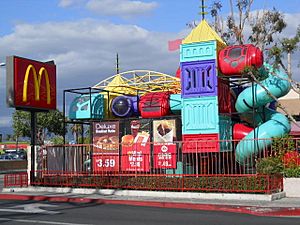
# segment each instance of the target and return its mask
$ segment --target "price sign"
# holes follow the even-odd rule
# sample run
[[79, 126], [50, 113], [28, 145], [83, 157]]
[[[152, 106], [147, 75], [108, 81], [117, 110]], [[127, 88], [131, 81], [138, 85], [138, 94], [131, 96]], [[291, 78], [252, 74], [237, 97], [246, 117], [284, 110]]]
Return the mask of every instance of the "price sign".
[[154, 166], [155, 168], [164, 169], [172, 169], [176, 168], [176, 155], [177, 157], [176, 150], [176, 144], [155, 144], [154, 147]]
[[119, 171], [119, 156], [113, 155], [94, 155], [93, 158], [93, 168], [95, 172], [99, 172], [114, 171]]

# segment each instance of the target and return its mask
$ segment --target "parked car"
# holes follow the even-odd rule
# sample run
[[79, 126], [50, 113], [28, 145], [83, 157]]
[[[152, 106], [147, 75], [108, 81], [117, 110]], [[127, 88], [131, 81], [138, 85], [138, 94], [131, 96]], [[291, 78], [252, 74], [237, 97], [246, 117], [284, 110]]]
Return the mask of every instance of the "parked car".
[[12, 155], [8, 154], [4, 154], [0, 155], [0, 161], [10, 160], [14, 160], [14, 157]]
[[14, 158], [12, 159], [19, 160], [26, 160], [27, 158], [27, 152], [23, 149], [17, 149], [19, 150], [13, 149], [7, 149], [9, 150], [5, 150], [5, 154], [11, 155]]

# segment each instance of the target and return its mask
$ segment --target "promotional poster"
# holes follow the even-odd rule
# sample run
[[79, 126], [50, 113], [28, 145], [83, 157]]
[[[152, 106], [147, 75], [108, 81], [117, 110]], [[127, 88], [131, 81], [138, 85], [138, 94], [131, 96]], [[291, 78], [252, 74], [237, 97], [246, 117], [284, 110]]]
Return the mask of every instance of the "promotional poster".
[[103, 153], [110, 154], [119, 154], [119, 123], [120, 122], [117, 121], [113, 122], [97, 122], [93, 123], [93, 147], [94, 145], [93, 152], [94, 154]]
[[131, 134], [127, 134], [122, 137], [121, 146], [122, 144], [122, 161], [121, 165], [123, 171], [143, 171], [145, 172], [150, 171], [150, 136], [149, 131], [140, 131], [142, 124], [137, 120], [132, 120], [130, 126], [131, 130]]
[[95, 172], [110, 171], [119, 171], [119, 121], [114, 122], [97, 122], [93, 123], [93, 167]]
[[171, 169], [176, 168], [176, 159], [177, 155], [176, 150], [176, 144], [172, 142], [176, 141], [176, 120], [156, 120], [154, 121], [153, 122], [153, 139], [154, 163], [154, 167], [160, 169]]

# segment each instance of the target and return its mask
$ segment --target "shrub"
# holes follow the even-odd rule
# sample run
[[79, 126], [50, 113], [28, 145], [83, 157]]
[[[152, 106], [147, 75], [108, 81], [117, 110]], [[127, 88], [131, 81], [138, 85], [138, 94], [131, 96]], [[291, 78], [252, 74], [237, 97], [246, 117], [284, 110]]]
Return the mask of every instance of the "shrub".
[[282, 174], [283, 170], [283, 164], [281, 159], [277, 157], [269, 157], [265, 158], [259, 159], [256, 165], [258, 174], [273, 175], [277, 175]]
[[293, 168], [285, 168], [283, 171], [283, 173], [284, 177], [291, 178], [289, 177], [299, 178], [300, 176], [300, 167], [297, 167]]
[[285, 177], [300, 177], [300, 157], [299, 153], [295, 149], [295, 140], [293, 140], [291, 136], [287, 135], [280, 138], [274, 138], [272, 144], [272, 152], [270, 157], [259, 159], [257, 163], [257, 172], [260, 174], [272, 175], [281, 174]]

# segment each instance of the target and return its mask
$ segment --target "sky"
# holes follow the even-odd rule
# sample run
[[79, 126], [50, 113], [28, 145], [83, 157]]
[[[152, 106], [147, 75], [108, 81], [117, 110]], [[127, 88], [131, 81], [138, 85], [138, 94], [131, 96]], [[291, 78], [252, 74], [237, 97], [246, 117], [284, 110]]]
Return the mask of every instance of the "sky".
[[[168, 52], [168, 41], [185, 37], [191, 30], [186, 25], [187, 23], [200, 20], [199, 7], [201, 1], [197, 0], [1, 0], [0, 13], [0, 63], [5, 63], [6, 56], [15, 55], [40, 61], [54, 60], [57, 66], [57, 77], [58, 109], [62, 110], [62, 96], [63, 90], [72, 88], [89, 87], [94, 85], [106, 78], [115, 74], [115, 58], [118, 51], [120, 58], [120, 68], [122, 72], [130, 70], [144, 69], [156, 71], [174, 75], [179, 64], [179, 51]], [[270, 9], [274, 7], [284, 13], [288, 26], [281, 35], [289, 38], [294, 34], [300, 20], [300, 0], [255, 0], [252, 10]], [[6, 95], [5, 67], [0, 67], [0, 133], [11, 133], [11, 116], [14, 110], [7, 108], [5, 101]], [[229, 14], [228, 0], [222, 0], [223, 7], [221, 12], [224, 19]], [[300, 80], [300, 74], [297, 67], [293, 66], [295, 80]], [[213, 0], [206, 0], [206, 5], [210, 6]], [[206, 16], [207, 21], [212, 21], [210, 16]], [[294, 59], [294, 66], [299, 63]]]

